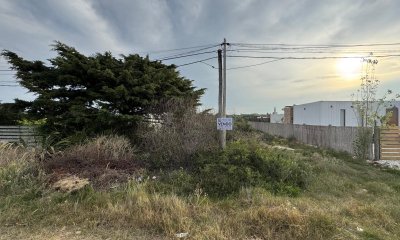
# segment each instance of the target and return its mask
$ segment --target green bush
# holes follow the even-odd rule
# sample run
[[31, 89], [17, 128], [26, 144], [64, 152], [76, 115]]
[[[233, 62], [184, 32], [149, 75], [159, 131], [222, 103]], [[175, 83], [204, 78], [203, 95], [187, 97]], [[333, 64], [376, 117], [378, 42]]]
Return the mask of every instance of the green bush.
[[201, 181], [201, 185], [205, 192], [211, 196], [216, 197], [224, 197], [224, 196], [239, 192], [242, 187], [255, 186], [262, 185], [262, 177], [260, 173], [247, 166], [243, 167], [236, 166], [232, 164], [215, 163], [211, 163], [204, 166], [201, 170], [200, 175]]
[[356, 138], [353, 143], [354, 153], [357, 159], [363, 160], [367, 160], [368, 156], [369, 158], [370, 148], [372, 141], [372, 129], [370, 128], [365, 127], [361, 127], [357, 129], [357, 134]]
[[235, 118], [234, 119], [234, 130], [237, 131], [250, 132], [255, 131], [250, 125], [246, 119], [242, 117], [237, 117]]
[[225, 151], [219, 151], [212, 153], [201, 154], [197, 157], [196, 161], [199, 167], [198, 174], [200, 185], [205, 191], [209, 195], [217, 197], [226, 196], [238, 192], [242, 187], [255, 186], [262, 187], [279, 194], [298, 195], [302, 189], [306, 188], [310, 171], [310, 166], [303, 161], [298, 155], [292, 152], [281, 150], [263, 148], [255, 144], [250, 144], [237, 141], [228, 145]]
[[263, 141], [267, 143], [272, 143], [276, 138], [276, 137], [268, 133], [263, 133], [262, 138]]
[[196, 180], [191, 173], [181, 168], [181, 169], [168, 172], [162, 172], [156, 177], [155, 181], [148, 181], [147, 187], [151, 190], [156, 192], [169, 193], [174, 193], [178, 195], [188, 195], [194, 192], [197, 185]]

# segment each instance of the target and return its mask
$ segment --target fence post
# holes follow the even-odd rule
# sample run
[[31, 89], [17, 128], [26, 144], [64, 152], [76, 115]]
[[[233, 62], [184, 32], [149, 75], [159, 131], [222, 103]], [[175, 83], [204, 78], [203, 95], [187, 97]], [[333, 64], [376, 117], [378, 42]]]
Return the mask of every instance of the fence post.
[[374, 132], [373, 136], [375, 137], [373, 139], [374, 143], [374, 160], [377, 161], [380, 159], [380, 128], [378, 126], [374, 126]]

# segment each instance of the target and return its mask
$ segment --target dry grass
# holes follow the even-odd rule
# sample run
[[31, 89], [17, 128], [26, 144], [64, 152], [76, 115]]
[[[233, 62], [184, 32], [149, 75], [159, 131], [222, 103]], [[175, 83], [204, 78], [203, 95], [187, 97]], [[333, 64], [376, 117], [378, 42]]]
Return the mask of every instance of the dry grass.
[[11, 163], [21, 162], [21, 163], [32, 160], [34, 159], [35, 153], [34, 149], [28, 149], [20, 145], [17, 145], [12, 143], [2, 142], [0, 140], [0, 167]]
[[68, 175], [76, 175], [82, 178], [87, 178], [92, 182], [95, 187], [106, 188], [117, 182], [125, 182], [140, 166], [135, 153], [135, 150], [127, 138], [119, 136], [100, 136], [84, 143], [70, 147], [63, 151], [52, 155], [42, 162], [47, 173], [52, 174], [51, 182], [55, 182]]
[[57, 157], [61, 161], [67, 161], [70, 159], [80, 159], [87, 162], [92, 163], [101, 162], [105, 160], [112, 161], [135, 160], [135, 150], [127, 138], [120, 136], [100, 136], [92, 140], [90, 140], [85, 143], [73, 146], [67, 149]]
[[[0, 168], [0, 239], [176, 239], [175, 233], [189, 232], [189, 239], [351, 239], [400, 239], [400, 209], [398, 205], [400, 198], [400, 172], [376, 168], [368, 165], [335, 158], [319, 153], [314, 153], [306, 160], [313, 164], [315, 176], [308, 190], [298, 197], [277, 196], [258, 188], [243, 188], [237, 196], [226, 199], [213, 200], [204, 195], [199, 189], [187, 196], [181, 196], [151, 192], [147, 182], [141, 183], [131, 180], [112, 189], [97, 191], [88, 187], [72, 193], [57, 192], [42, 186], [41, 178], [29, 164], [19, 164], [34, 156], [28, 151], [8, 145], [1, 148], [2, 164]], [[117, 155], [111, 154], [113, 147], [107, 147], [104, 154], [101, 147], [107, 139], [102, 139], [89, 144], [75, 147], [82, 154], [64, 153], [75, 157], [86, 156], [92, 163], [106, 156], [112, 159]], [[119, 157], [134, 157], [130, 149], [120, 148], [122, 152]], [[85, 155], [85, 150], [98, 155]]]
[[195, 153], [203, 151], [207, 151], [218, 147], [217, 137], [217, 131], [215, 127], [216, 121], [215, 116], [207, 113], [196, 113], [196, 109], [189, 107], [192, 103], [178, 102], [164, 104], [159, 111], [164, 112], [160, 117], [160, 124], [149, 128], [149, 125], [143, 125], [139, 128], [138, 133], [142, 150], [150, 155], [147, 158], [148, 167], [156, 169], [163, 168], [175, 168], [190, 166], [190, 157]]

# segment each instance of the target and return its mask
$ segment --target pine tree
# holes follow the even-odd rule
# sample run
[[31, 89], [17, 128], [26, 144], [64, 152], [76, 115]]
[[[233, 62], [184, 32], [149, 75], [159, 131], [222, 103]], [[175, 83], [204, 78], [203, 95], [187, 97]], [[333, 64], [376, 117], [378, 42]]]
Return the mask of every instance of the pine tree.
[[136, 54], [126, 55], [116, 59], [110, 52], [98, 53], [92, 56], [86, 56], [80, 53], [74, 48], [56, 41], [52, 50], [56, 51], [57, 56], [49, 60], [50, 64], [48, 67], [43, 61], [29, 61], [22, 58], [13, 52], [6, 50], [1, 53], [12, 66], [21, 85], [38, 97], [30, 102], [17, 100], [19, 106], [24, 106], [30, 118], [35, 119], [47, 119], [43, 129], [46, 133], [57, 132], [63, 137], [71, 135], [77, 132], [84, 132], [89, 135], [111, 130], [118, 133], [124, 133], [134, 131], [136, 125], [146, 116], [152, 113], [153, 107], [162, 101], [175, 98], [182, 99], [189, 99], [197, 104], [205, 89], [197, 89], [192, 85], [192, 81], [180, 76], [174, 65], [165, 65], [158, 61], [150, 61], [148, 57], [142, 57]]

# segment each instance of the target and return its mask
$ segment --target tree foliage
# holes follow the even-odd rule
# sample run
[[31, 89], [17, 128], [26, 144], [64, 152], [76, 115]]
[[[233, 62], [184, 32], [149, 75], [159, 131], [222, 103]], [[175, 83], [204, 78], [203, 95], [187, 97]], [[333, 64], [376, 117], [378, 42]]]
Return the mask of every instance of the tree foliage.
[[[382, 114], [382, 109], [388, 107], [398, 96], [398, 94], [394, 96], [393, 92], [389, 89], [380, 99], [377, 95], [380, 82], [375, 75], [375, 67], [378, 63], [377, 59], [365, 58], [362, 60], [365, 65], [361, 74], [361, 85], [356, 94], [352, 96], [357, 98], [353, 102], [353, 108], [358, 118], [358, 125], [359, 127], [355, 141], [353, 143], [354, 153], [357, 158], [365, 160], [370, 157], [372, 141], [374, 140], [375, 129], [372, 129], [378, 125], [378, 123], [382, 126], [386, 125], [388, 120], [391, 116], [391, 113]], [[394, 99], [389, 99], [392, 95]]]
[[0, 105], [0, 125], [17, 125], [18, 123], [24, 116], [23, 110], [16, 104], [14, 103], [3, 103], [1, 104]]
[[47, 119], [44, 128], [47, 132], [57, 132], [64, 136], [70, 135], [77, 131], [83, 131], [88, 134], [103, 132], [109, 130], [116, 132], [126, 132], [134, 129], [138, 122], [150, 114], [153, 106], [166, 99], [179, 98], [190, 98], [194, 103], [198, 103], [200, 96], [204, 93], [204, 89], [197, 89], [192, 85], [192, 81], [180, 76], [174, 65], [165, 65], [158, 61], [150, 61], [148, 57], [144, 58], [136, 54], [123, 55], [119, 58], [114, 57], [110, 52], [100, 53], [90, 56], [86, 56], [80, 53], [74, 48], [56, 41], [52, 50], [56, 52], [57, 56], [49, 60], [50, 64], [48, 65], [41, 61], [29, 61], [8, 50], [4, 50], [2, 54], [17, 72], [16, 76], [19, 80], [20, 84], [38, 97], [30, 102], [18, 100], [18, 104], [24, 106], [29, 116], [33, 119]]

